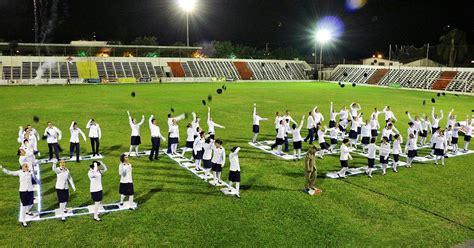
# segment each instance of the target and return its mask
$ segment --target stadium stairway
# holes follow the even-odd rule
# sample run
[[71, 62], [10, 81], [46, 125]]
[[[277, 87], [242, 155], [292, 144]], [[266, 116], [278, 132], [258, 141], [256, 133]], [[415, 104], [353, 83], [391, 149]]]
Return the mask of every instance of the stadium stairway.
[[439, 79], [436, 80], [432, 86], [432, 89], [435, 90], [445, 90], [455, 77], [456, 77], [457, 73], [456, 71], [445, 71], [441, 72]]
[[384, 76], [388, 73], [388, 69], [377, 69], [377, 70], [367, 82], [369, 84], [375, 85], [379, 83]]
[[187, 76], [186, 75], [181, 63], [179, 62], [168, 62], [168, 66], [170, 67], [174, 77], [179, 77], [183, 78]]
[[246, 62], [233, 62], [242, 80], [251, 80], [255, 78], [254, 74], [253, 73]]

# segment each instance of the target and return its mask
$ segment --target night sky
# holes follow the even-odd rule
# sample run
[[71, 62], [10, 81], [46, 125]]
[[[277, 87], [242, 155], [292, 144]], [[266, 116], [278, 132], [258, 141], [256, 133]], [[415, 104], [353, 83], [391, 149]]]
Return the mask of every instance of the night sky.
[[[474, 44], [474, 0], [452, 0], [448, 1], [434, 0], [367, 0], [367, 4], [360, 9], [349, 11], [345, 6], [345, 0], [200, 0], [199, 8], [191, 18], [191, 43], [215, 40], [227, 40], [263, 48], [269, 42], [270, 48], [280, 46], [292, 46], [310, 54], [313, 44], [310, 35], [318, 19], [326, 15], [337, 16], [344, 24], [344, 32], [329, 51], [334, 55], [351, 59], [369, 56], [376, 51], [387, 51], [389, 44], [420, 46], [425, 43], [436, 44], [446, 25], [456, 27], [467, 32], [468, 43]], [[175, 1], [165, 0], [59, 0], [58, 23], [47, 41], [54, 43], [68, 43], [72, 40], [83, 39], [90, 39], [92, 33], [96, 31], [98, 40], [118, 40], [128, 43], [137, 36], [152, 35], [158, 37], [159, 45], [170, 45], [178, 41], [185, 42], [185, 20], [183, 14], [178, 11]], [[26, 42], [34, 42], [33, 0], [0, 0], [0, 38], [6, 41], [19, 40]], [[52, 2], [55, 0], [40, 0], [44, 2]]]

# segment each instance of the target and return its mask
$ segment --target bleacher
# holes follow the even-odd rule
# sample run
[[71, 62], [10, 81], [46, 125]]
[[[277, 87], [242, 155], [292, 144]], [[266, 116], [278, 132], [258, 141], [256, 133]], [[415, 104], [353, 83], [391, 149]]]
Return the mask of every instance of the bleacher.
[[20, 56], [8, 57], [0, 57], [0, 64], [1, 80], [23, 82], [27, 83], [37, 77], [37, 71], [43, 63], [52, 64], [45, 69], [41, 80], [75, 80], [96, 79], [107, 82], [114, 82], [122, 79], [132, 79], [138, 81], [142, 79], [157, 80], [164, 77], [200, 80], [210, 80], [216, 78], [220, 79], [224, 78], [234, 80], [254, 80], [277, 81], [305, 80], [309, 78], [311, 69], [307, 63], [302, 61], [255, 60], [209, 59], [177, 58], [118, 58], [106, 57], [76, 58], [72, 59], [63, 57], [24, 57]]
[[339, 65], [333, 70], [329, 79], [330, 81], [363, 84], [369, 84], [385, 86], [396, 84], [406, 88], [427, 89], [444, 90], [448, 91], [467, 92], [473, 92], [474, 86], [474, 68], [451, 68], [429, 67], [406, 67], [402, 66], [398, 67], [374, 66], [366, 65]]

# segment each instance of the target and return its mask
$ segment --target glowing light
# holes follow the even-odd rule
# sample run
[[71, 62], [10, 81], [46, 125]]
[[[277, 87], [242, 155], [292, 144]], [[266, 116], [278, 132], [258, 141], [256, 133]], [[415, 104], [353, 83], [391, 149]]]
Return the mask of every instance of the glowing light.
[[336, 39], [340, 37], [344, 31], [344, 25], [343, 23], [338, 17], [334, 16], [325, 16], [317, 22], [316, 27], [317, 32], [324, 30], [325, 30], [330, 34], [330, 38], [332, 39]]
[[377, 58], [382, 59], [383, 57], [383, 55], [382, 54], [378, 54], [377, 57]]
[[195, 9], [197, 4], [197, 0], [178, 0], [178, 4], [181, 9], [186, 12], [189, 13], [193, 12]]
[[347, 10], [352, 11], [354, 11], [360, 9], [366, 5], [367, 4], [367, 0], [346, 0], [345, 6]]
[[331, 31], [324, 29], [320, 30], [318, 30], [316, 34], [316, 39], [318, 42], [323, 44], [326, 43], [332, 39], [332, 36]]

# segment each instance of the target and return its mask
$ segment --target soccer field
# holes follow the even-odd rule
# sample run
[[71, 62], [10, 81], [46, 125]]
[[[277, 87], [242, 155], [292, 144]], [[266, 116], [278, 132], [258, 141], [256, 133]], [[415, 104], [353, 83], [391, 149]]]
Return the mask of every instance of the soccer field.
[[[18, 168], [17, 141], [18, 127], [31, 123], [42, 135], [47, 121], [51, 120], [63, 132], [62, 147], [69, 148], [69, 124], [74, 120], [87, 135], [85, 125], [90, 118], [95, 118], [102, 128], [101, 151], [110, 170], [103, 177], [104, 203], [118, 202], [119, 198], [119, 155], [129, 149], [130, 129], [127, 118], [127, 109], [137, 120], [144, 114], [147, 122], [141, 127], [142, 143], [141, 150], [151, 148], [147, 120], [153, 113], [164, 134], [167, 130], [166, 117], [172, 107], [176, 114], [195, 111], [202, 119], [201, 126], [206, 129], [207, 106], [211, 106], [213, 120], [227, 129], [216, 129], [216, 137], [223, 139], [227, 153], [234, 146], [242, 147], [239, 154], [242, 171], [241, 199], [223, 195], [220, 190], [200, 180], [165, 156], [158, 161], [151, 162], [145, 157], [130, 159], [134, 167], [135, 200], [139, 205], [138, 210], [110, 213], [102, 216], [103, 222], [95, 222], [90, 215], [69, 218], [64, 223], [58, 220], [35, 221], [27, 228], [21, 227], [17, 220], [18, 210], [18, 178], [1, 175], [0, 186], [0, 246], [22, 246], [34, 244], [44, 246], [117, 246], [138, 245], [161, 246], [274, 246], [424, 246], [448, 247], [474, 239], [474, 191], [473, 154], [447, 159], [445, 167], [435, 168], [433, 163], [415, 163], [412, 169], [401, 168], [396, 175], [389, 170], [385, 177], [376, 172], [373, 179], [358, 175], [344, 180], [325, 179], [323, 174], [340, 169], [338, 155], [328, 155], [323, 160], [317, 159], [318, 174], [317, 185], [324, 192], [319, 196], [310, 196], [303, 193], [303, 161], [286, 161], [253, 148], [247, 144], [252, 138], [252, 103], [257, 103], [259, 115], [271, 120], [261, 122], [260, 140], [273, 140], [275, 131], [273, 121], [276, 111], [290, 110], [292, 116], [297, 122], [315, 106], [319, 106], [328, 123], [329, 104], [333, 100], [336, 110], [353, 102], [359, 102], [366, 117], [371, 113], [374, 107], [382, 108], [389, 104], [399, 120], [396, 125], [406, 139], [407, 118], [404, 111], [414, 114], [430, 114], [432, 106], [444, 110], [445, 116], [452, 107], [461, 122], [474, 106], [474, 97], [449, 95], [437, 97], [435, 93], [371, 87], [340, 87], [336, 84], [318, 83], [227, 83], [227, 90], [218, 96], [215, 91], [223, 84], [210, 83], [172, 84], [2, 87], [0, 91], [2, 120], [0, 124], [0, 163], [11, 170]], [[72, 194], [68, 207], [91, 205], [87, 173], [90, 161], [68, 163], [78, 191]], [[49, 164], [41, 166], [44, 209], [57, 208], [56, 194], [54, 188], [56, 177]], [[354, 154], [350, 167], [365, 167], [367, 158]], [[180, 122], [181, 146], [185, 145], [187, 119]], [[44, 158], [47, 152], [46, 141], [40, 141], [39, 148]], [[91, 152], [89, 142], [81, 143], [82, 154]], [[213, 100], [205, 106], [200, 102], [213, 94]], [[222, 179], [227, 179], [229, 163], [224, 168]], [[35, 115], [40, 117], [40, 123], [32, 123]], [[446, 123], [446, 116], [440, 123], [443, 128]], [[306, 122], [301, 135], [306, 136]], [[304, 143], [303, 151], [310, 147]], [[460, 137], [460, 147], [465, 143]], [[430, 103], [433, 96], [437, 103]]]

